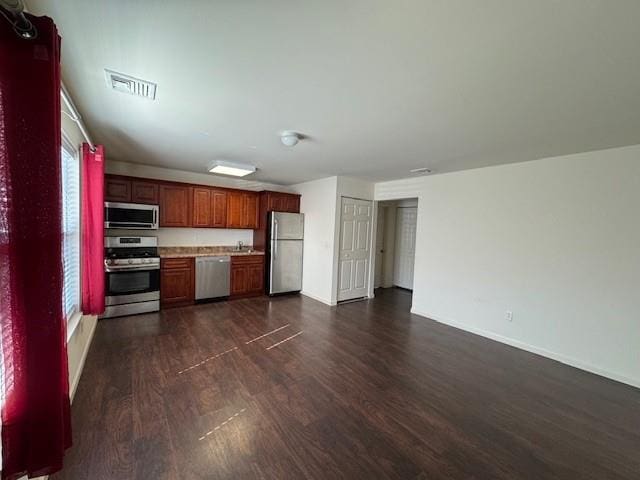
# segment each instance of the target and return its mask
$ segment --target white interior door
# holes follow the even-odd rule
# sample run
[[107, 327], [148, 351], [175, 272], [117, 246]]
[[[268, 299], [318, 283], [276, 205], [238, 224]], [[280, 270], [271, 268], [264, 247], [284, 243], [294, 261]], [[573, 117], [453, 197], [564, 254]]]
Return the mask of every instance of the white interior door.
[[394, 285], [413, 290], [414, 265], [415, 261], [415, 245], [417, 218], [417, 207], [397, 207], [396, 228], [396, 235], [394, 259]]
[[384, 221], [385, 217], [385, 208], [379, 208], [378, 211], [377, 218], [375, 250], [375, 261], [374, 284], [374, 288], [378, 288], [382, 286], [383, 278], [384, 248], [384, 243], [385, 225]]
[[372, 216], [373, 206], [372, 202], [363, 200], [342, 197], [341, 204], [341, 221], [338, 280], [338, 301], [353, 299], [368, 296], [369, 280], [371, 245]]

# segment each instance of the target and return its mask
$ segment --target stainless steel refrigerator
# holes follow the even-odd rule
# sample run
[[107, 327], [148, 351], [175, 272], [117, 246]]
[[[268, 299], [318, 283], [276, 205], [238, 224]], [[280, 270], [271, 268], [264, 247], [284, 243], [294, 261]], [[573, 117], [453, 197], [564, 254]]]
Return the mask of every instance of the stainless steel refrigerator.
[[267, 270], [266, 277], [268, 294], [272, 295], [291, 292], [299, 292], [302, 288], [303, 250], [304, 228], [304, 214], [277, 212], [270, 212], [268, 217]]

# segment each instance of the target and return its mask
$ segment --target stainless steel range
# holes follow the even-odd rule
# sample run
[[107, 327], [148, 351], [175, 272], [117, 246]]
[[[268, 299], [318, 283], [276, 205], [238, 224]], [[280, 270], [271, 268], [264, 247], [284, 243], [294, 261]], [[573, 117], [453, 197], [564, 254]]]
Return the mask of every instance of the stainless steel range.
[[106, 318], [150, 312], [159, 311], [160, 287], [160, 259], [158, 255], [156, 237], [105, 237], [105, 279], [106, 309], [101, 318]]

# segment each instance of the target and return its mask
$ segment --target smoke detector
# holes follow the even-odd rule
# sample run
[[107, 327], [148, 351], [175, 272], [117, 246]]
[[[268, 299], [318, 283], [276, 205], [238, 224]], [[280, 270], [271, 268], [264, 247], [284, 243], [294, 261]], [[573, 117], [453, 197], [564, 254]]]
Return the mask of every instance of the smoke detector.
[[302, 137], [299, 133], [292, 131], [285, 131], [281, 133], [281, 141], [285, 146], [289, 147], [293, 147], [299, 142]]
[[140, 79], [124, 74], [106, 69], [105, 70], [105, 75], [108, 87], [109, 87], [116, 91], [146, 98], [151, 100], [155, 100], [157, 87], [155, 83]]

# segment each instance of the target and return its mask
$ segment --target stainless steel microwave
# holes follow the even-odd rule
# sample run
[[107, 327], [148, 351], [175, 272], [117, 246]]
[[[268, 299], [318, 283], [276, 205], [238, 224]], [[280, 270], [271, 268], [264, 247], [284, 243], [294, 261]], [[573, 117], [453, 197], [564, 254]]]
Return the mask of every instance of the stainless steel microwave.
[[158, 229], [158, 213], [159, 209], [157, 205], [150, 205], [126, 203], [105, 202], [104, 215], [104, 227], [108, 229], [143, 229], [147, 230], [154, 229]]

